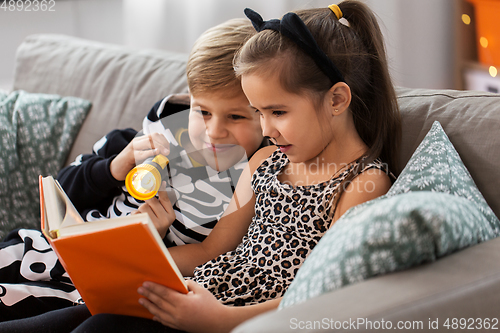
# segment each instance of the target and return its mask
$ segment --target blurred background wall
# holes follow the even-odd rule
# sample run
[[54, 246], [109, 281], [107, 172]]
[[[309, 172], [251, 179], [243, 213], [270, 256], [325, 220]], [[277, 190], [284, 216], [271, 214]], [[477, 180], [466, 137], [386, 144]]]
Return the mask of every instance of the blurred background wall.
[[[234, 17], [244, 17], [243, 8], [249, 7], [259, 12], [265, 19], [281, 17], [285, 12], [296, 9], [328, 6], [332, 0], [139, 0], [59, 0], [53, 3], [52, 11], [27, 12], [18, 8], [0, 8], [0, 88], [9, 89], [13, 79], [14, 61], [16, 48], [27, 35], [38, 33], [53, 33], [70, 35], [82, 38], [123, 45], [132, 48], [154, 48], [187, 53], [195, 40], [203, 31], [212, 26]], [[378, 15], [386, 41], [391, 71], [395, 84], [408, 87], [437, 88], [455, 88], [456, 48], [456, 33], [455, 14], [458, 0], [364, 0]]]

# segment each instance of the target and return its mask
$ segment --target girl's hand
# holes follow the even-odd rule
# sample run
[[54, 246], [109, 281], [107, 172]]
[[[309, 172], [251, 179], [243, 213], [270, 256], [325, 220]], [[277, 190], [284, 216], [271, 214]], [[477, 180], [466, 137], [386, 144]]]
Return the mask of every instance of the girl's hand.
[[140, 298], [139, 303], [145, 307], [150, 313], [154, 315], [153, 319], [169, 327], [190, 332], [223, 332], [228, 331], [232, 328], [225, 327], [225, 318], [228, 319], [230, 308], [222, 304], [207, 290], [193, 281], [187, 280], [189, 294], [183, 294], [161, 285], [151, 282], [146, 282], [138, 290], [139, 293], [147, 298]]
[[135, 137], [112, 161], [110, 165], [110, 171], [112, 175], [116, 180], [121, 181], [125, 180], [126, 176], [131, 169], [142, 162], [149, 157], [161, 154], [167, 156], [170, 152], [169, 147], [169, 143], [163, 134], [157, 133], [151, 133], [153, 134]]
[[147, 213], [151, 219], [162, 239], [164, 238], [169, 228], [176, 219], [175, 213], [170, 200], [167, 193], [166, 189], [166, 182], [162, 182], [162, 184], [158, 193], [158, 198], [154, 197], [148, 200], [138, 208], [138, 210], [131, 214]]

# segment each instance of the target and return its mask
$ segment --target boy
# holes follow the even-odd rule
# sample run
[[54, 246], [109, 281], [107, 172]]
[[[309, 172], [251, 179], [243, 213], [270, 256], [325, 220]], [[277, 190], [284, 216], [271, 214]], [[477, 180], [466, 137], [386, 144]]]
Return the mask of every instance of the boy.
[[[114, 217], [131, 213], [135, 211], [153, 212], [152, 206], [164, 203], [155, 198], [145, 203], [136, 200], [124, 189], [123, 182], [127, 173], [139, 162], [150, 156], [160, 153], [169, 156], [172, 176], [171, 191], [176, 197], [172, 200], [173, 209], [168, 216], [152, 216], [156, 226], [168, 246], [202, 241], [216, 224], [232, 196], [232, 183], [236, 184], [238, 173], [242, 168], [237, 164], [233, 167], [234, 162], [245, 161], [244, 154], [248, 158], [264, 143], [257, 114], [251, 108], [233, 71], [232, 60], [235, 53], [244, 42], [255, 33], [253, 28], [245, 19], [233, 19], [208, 30], [194, 44], [187, 66], [187, 77], [191, 96], [185, 95], [169, 96], [156, 103], [144, 121], [144, 129], [147, 133], [162, 118], [170, 130], [170, 144], [162, 134], [151, 132], [147, 135], [137, 136], [137, 132], [131, 129], [112, 131], [94, 145], [93, 154], [81, 155], [72, 164], [59, 172], [58, 179], [80, 213], [87, 220]], [[44, 250], [43, 258], [36, 260], [46, 264], [45, 281], [21, 279], [15, 282], [11, 279], [3, 279], [4, 273], [11, 277], [21, 273], [0, 267], [0, 286], [5, 292], [1, 298], [9, 297], [10, 303], [0, 302], [0, 321], [22, 318], [71, 305], [78, 301], [79, 296], [53, 252], [39, 232], [32, 230], [21, 235], [22, 230], [10, 233], [8, 243], [0, 244], [0, 256], [20, 257], [14, 249], [23, 243], [26, 253], [34, 252], [31, 244], [43, 242]], [[22, 266], [31, 265], [24, 254], [19, 260]], [[37, 284], [36, 293], [30, 287]], [[235, 155], [234, 147], [241, 147]], [[182, 111], [190, 107], [188, 114]], [[170, 119], [177, 119], [173, 125]]]
[[[79, 212], [87, 220], [115, 217], [131, 213], [141, 204], [132, 197], [123, 186], [126, 175], [139, 161], [159, 153], [169, 156], [171, 173], [175, 175], [172, 186], [176, 196], [171, 195], [175, 214], [170, 220], [152, 218], [167, 246], [200, 242], [206, 237], [222, 214], [232, 195], [232, 190], [243, 167], [237, 164], [243, 155], [245, 162], [263, 143], [258, 115], [251, 109], [232, 68], [233, 55], [246, 40], [253, 35], [251, 26], [243, 20], [234, 19], [208, 30], [195, 42], [187, 64], [187, 76], [191, 99], [186, 95], [169, 96], [156, 103], [144, 121], [143, 130], [148, 136], [136, 136], [137, 132], [131, 129], [112, 131], [95, 145], [93, 154], [79, 156], [75, 162], [59, 172], [58, 179]], [[154, 133], [160, 119], [164, 119], [165, 126], [168, 130], [170, 143], [159, 133]], [[186, 185], [198, 183], [196, 191]], [[211, 191], [202, 191], [201, 187], [215, 189]], [[148, 212], [147, 203], [142, 210]], [[190, 103], [190, 112], [181, 111], [189, 108]]]

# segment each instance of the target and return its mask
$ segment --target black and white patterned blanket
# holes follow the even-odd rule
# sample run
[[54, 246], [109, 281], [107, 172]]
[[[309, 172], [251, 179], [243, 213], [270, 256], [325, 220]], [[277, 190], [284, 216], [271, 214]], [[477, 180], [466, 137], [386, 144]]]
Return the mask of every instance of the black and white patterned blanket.
[[0, 321], [9, 320], [28, 317], [56, 309], [82, 303], [81, 298], [48, 242], [40, 231], [27, 229], [18, 229], [9, 233], [4, 242], [0, 243]]

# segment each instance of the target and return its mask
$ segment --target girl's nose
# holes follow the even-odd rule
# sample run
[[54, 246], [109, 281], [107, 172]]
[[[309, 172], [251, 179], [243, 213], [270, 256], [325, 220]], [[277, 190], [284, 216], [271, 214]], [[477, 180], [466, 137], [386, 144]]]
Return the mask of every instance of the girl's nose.
[[205, 123], [206, 127], [206, 132], [209, 138], [214, 139], [219, 139], [224, 138], [228, 135], [228, 131], [225, 122], [221, 119], [216, 118], [218, 117], [212, 117], [211, 119], [206, 121]]
[[272, 121], [268, 120], [264, 117], [261, 117], [260, 119], [261, 123], [262, 133], [264, 137], [268, 137], [272, 139], [275, 138], [279, 137], [279, 133], [275, 127], [272, 123]]

